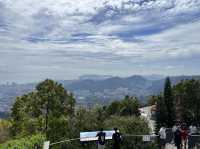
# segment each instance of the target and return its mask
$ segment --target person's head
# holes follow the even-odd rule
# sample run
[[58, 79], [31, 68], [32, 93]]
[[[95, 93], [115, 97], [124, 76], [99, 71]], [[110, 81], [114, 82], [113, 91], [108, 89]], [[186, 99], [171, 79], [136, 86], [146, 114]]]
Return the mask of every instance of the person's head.
[[166, 125], [167, 124], [163, 123], [162, 122], [161, 127], [166, 127]]
[[182, 129], [186, 129], [187, 127], [186, 123], [183, 123], [181, 126]]
[[178, 121], [176, 121], [175, 125], [178, 126], [180, 125], [180, 122]]
[[119, 130], [115, 127], [114, 130], [116, 132]]
[[103, 128], [100, 128], [100, 131], [103, 132]]

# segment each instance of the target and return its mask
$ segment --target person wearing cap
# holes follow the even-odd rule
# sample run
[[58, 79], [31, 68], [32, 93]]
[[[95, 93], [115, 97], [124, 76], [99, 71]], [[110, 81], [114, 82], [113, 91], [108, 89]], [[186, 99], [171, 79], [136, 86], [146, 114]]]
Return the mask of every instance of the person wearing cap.
[[105, 142], [106, 138], [105, 140], [106, 134], [107, 133], [103, 132], [103, 127], [102, 129], [101, 127], [100, 132], [97, 133], [96, 137], [98, 137], [98, 149], [105, 149], [105, 145], [106, 141]]
[[114, 132], [115, 131], [112, 136], [113, 144], [113, 149], [120, 149], [120, 145], [122, 140], [121, 134], [119, 132], [117, 128], [114, 128]]

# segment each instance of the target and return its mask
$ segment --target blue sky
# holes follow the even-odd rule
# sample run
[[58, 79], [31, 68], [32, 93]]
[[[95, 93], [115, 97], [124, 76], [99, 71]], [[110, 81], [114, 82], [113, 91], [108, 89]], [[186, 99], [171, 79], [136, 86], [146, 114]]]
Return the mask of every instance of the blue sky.
[[200, 74], [199, 64], [200, 64], [200, 0], [56, 0], [0, 0], [0, 83], [7, 82], [31, 82], [41, 80], [47, 78], [58, 79], [73, 79], [85, 74], [103, 74], [121, 76], [129, 76], [135, 74], [191, 75], [192, 74]]

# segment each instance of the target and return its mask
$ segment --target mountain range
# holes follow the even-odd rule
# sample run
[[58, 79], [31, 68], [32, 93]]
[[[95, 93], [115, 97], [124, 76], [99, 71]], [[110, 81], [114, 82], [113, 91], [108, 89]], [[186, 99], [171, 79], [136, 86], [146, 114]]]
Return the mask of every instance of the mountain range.
[[[143, 76], [139, 75], [135, 75], [128, 77], [119, 77], [103, 75], [104, 76], [94, 75], [85, 75], [76, 80], [61, 80], [57, 82], [62, 83], [65, 88], [69, 91], [73, 92], [73, 93], [76, 98], [78, 104], [84, 106], [92, 106], [96, 104], [100, 104], [105, 105], [109, 103], [114, 100], [118, 100], [122, 99], [125, 95], [136, 96], [143, 102], [147, 99], [148, 96], [158, 94], [163, 91], [164, 84], [165, 80], [164, 76], [157, 75]], [[13, 84], [8, 84], [0, 85], [0, 112], [6, 112], [10, 110], [10, 108], [14, 101], [16, 97], [34, 90], [37, 83], [21, 84], [11, 83]], [[182, 80], [189, 79], [200, 79], [200, 76], [172, 76], [170, 78], [173, 85], [177, 83]]]

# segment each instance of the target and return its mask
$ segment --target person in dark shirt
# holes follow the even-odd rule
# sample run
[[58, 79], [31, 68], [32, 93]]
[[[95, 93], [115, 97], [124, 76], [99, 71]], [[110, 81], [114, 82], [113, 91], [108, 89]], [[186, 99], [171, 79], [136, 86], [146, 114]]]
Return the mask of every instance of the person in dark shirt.
[[115, 131], [112, 136], [113, 144], [113, 149], [120, 149], [120, 145], [122, 140], [121, 135], [118, 131], [118, 129], [116, 128], [114, 128], [114, 132]]
[[105, 142], [106, 138], [105, 140], [106, 134], [107, 133], [103, 132], [103, 128], [101, 128], [100, 132], [97, 133], [96, 137], [98, 137], [98, 149], [105, 149]]
[[181, 149], [181, 144], [182, 140], [181, 136], [181, 132], [180, 128], [179, 129], [178, 127], [174, 133], [174, 140], [175, 146], [178, 148], [176, 149]]

